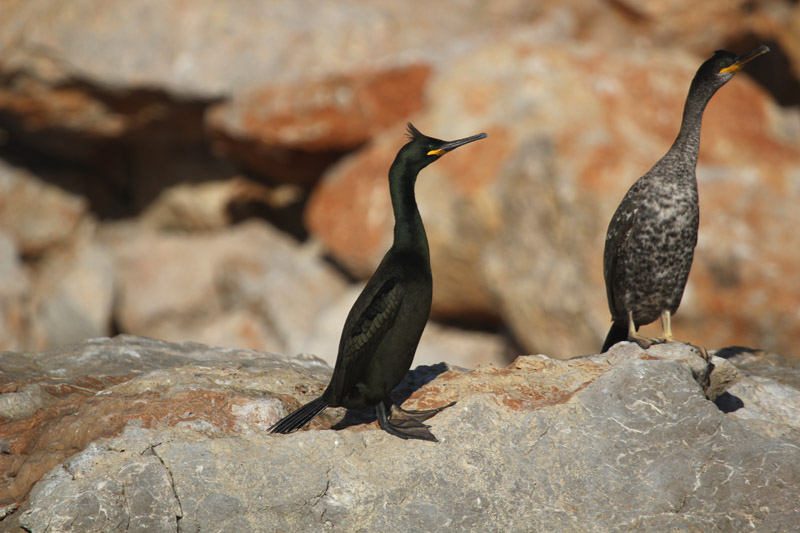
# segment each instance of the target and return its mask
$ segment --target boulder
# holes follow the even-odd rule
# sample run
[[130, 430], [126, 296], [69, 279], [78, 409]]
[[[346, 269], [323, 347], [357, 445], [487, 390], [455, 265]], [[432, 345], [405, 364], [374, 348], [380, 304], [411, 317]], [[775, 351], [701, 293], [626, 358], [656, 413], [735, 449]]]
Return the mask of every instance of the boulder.
[[[702, 223], [695, 265], [675, 327], [678, 338], [709, 346], [739, 343], [790, 354], [797, 334], [797, 217], [798, 129], [795, 110], [800, 92], [800, 6], [788, 0], [760, 3], [714, 0], [687, 10], [687, 0], [553, 1], [488, 3], [348, 0], [322, 7], [306, 1], [140, 1], [111, 6], [101, 0], [5, 0], [0, 25], [0, 155], [26, 171], [0, 161], [0, 230], [12, 239], [24, 273], [2, 283], [1, 312], [13, 338], [2, 346], [36, 348], [82, 336], [102, 335], [115, 328], [160, 336], [291, 352], [300, 350], [266, 303], [227, 297], [273, 290], [239, 270], [236, 280], [217, 279], [206, 267], [179, 262], [176, 274], [165, 264], [147, 266], [171, 281], [150, 292], [146, 275], [122, 287], [129, 303], [141, 289], [143, 307], [181, 289], [189, 295], [175, 297], [143, 326], [124, 302], [114, 302], [120, 316], [107, 323], [107, 279], [102, 258], [73, 265], [93, 264], [101, 308], [89, 311], [74, 301], [82, 283], [67, 275], [64, 284], [37, 281], [39, 261], [55, 248], [71, 247], [90, 211], [104, 221], [144, 213], [144, 226], [174, 232], [220, 231], [252, 213], [303, 239], [308, 233], [300, 224], [306, 191], [314, 187], [305, 217], [311, 234], [354, 277], [367, 278], [388, 246], [391, 231], [385, 173], [402, 141], [407, 118], [432, 135], [454, 137], [485, 130], [490, 136], [426, 169], [418, 185], [420, 205], [429, 232], [435, 278], [434, 317], [444, 322], [510, 329], [523, 350], [563, 357], [596, 351], [609, 324], [600, 272], [603, 231], [624, 190], [663, 154], [675, 134], [688, 83], [698, 64], [718, 46], [740, 51], [765, 42], [773, 48], [715, 96], [706, 115], [699, 169]], [[306, 331], [325, 295], [314, 310], [292, 313]], [[210, 237], [202, 234], [191, 245], [175, 245], [179, 256]], [[86, 245], [87, 256], [100, 257], [103, 246]], [[84, 317], [67, 320], [76, 309]]]
[[800, 406], [795, 391], [800, 389], [800, 362], [796, 359], [788, 359], [777, 354], [737, 347], [731, 347], [724, 350], [716, 351], [716, 355], [725, 357], [737, 368], [742, 379], [728, 388], [727, 393], [716, 401], [723, 409], [730, 410], [730, 415], [754, 430], [769, 437], [786, 436], [794, 440], [800, 440]]
[[[279, 362], [273, 354], [243, 350], [209, 347], [191, 343], [167, 343], [139, 337], [122, 336], [112, 339], [98, 339], [36, 353], [0, 353], [0, 439], [1, 453], [0, 507], [12, 504], [26, 495], [30, 487], [43, 474], [66, 458], [100, 438], [118, 433], [129, 423], [147, 425], [156, 418], [173, 419], [175, 423], [193, 423], [199, 426], [210, 421], [226, 426], [227, 422], [218, 418], [218, 402], [236, 401], [237, 394], [219, 394], [203, 386], [195, 393], [191, 384], [196, 378], [188, 374], [175, 383], [176, 375], [163, 374], [167, 369], [195, 364], [197, 371], [210, 361], [233, 367], [247, 364], [257, 359], [268, 366], [274, 363], [293, 372], [295, 367], [286, 362]], [[134, 393], [110, 397], [109, 386], [128, 383], [132, 378], [150, 373], [162, 385], [150, 390], [155, 382], [145, 380]], [[280, 358], [284, 361], [295, 361], [322, 380], [326, 374], [320, 361], [307, 358]], [[273, 374], [274, 379], [283, 379], [279, 371]], [[246, 382], [237, 380], [240, 386]]]
[[31, 257], [39, 257], [56, 247], [67, 247], [71, 244], [81, 225], [89, 219], [87, 203], [85, 199], [45, 182], [23, 168], [15, 167], [0, 158], [0, 229], [13, 240], [21, 255]]
[[[800, 520], [795, 488], [800, 481], [800, 450], [795, 419], [774, 417], [776, 410], [759, 409], [757, 396], [747, 400], [764, 423], [786, 429], [779, 435], [768, 435], [706, 399], [693, 367], [701, 360], [695, 349], [676, 343], [644, 351], [631, 343], [620, 343], [606, 354], [559, 361], [543, 356], [522, 356], [505, 368], [488, 366], [469, 371], [443, 364], [415, 368], [394, 393], [409, 408], [429, 408], [458, 401], [429, 421], [440, 442], [407, 441], [385, 434], [368, 414], [353, 417], [339, 409], [328, 409], [306, 429], [290, 435], [267, 435], [266, 429], [289, 410], [321, 393], [330, 371], [317, 359], [281, 359], [265, 353], [120, 337], [47, 352], [4, 356], [3, 399], [26, 387], [35, 372], [47, 398], [34, 413], [0, 425], [5, 471], [17, 474], [3, 479], [3, 531], [177, 530], [355, 530], [406, 531], [435, 529], [521, 531], [647, 529], [787, 530]], [[800, 390], [789, 386], [786, 398], [796, 402]], [[715, 367], [725, 359], [712, 357]]]
[[405, 119], [422, 108], [424, 101], [424, 91], [431, 69], [427, 64], [413, 64], [369, 72], [355, 72], [278, 87], [272, 85], [240, 95], [231, 101], [214, 105], [207, 115], [207, 124], [213, 135], [217, 151], [241, 162], [249, 168], [278, 180], [308, 187], [312, 186], [326, 168], [343, 154], [358, 148], [369, 141], [378, 132]]
[[[703, 57], [651, 48], [602, 50], [580, 43], [547, 44], [537, 31], [519, 31], [461, 57], [431, 80], [428, 110], [413, 120], [423, 132], [447, 139], [486, 130], [488, 139], [457, 151], [424, 170], [417, 183], [418, 201], [430, 240], [434, 281], [434, 317], [503, 319], [526, 351], [568, 355], [593, 352], [600, 345], [610, 323], [602, 277], [603, 242], [608, 221], [627, 188], [665, 153], [677, 133], [688, 86]], [[719, 91], [705, 113], [698, 172], [701, 207], [700, 239], [684, 302], [674, 322], [678, 337], [703, 345], [739, 344], [761, 346], [772, 351], [790, 351], [798, 325], [782, 318], [793, 314], [800, 288], [791, 272], [797, 269], [796, 214], [792, 183], [800, 169], [800, 150], [786, 133], [792, 130], [768, 95], [743, 73]], [[371, 145], [339, 163], [312, 193], [306, 218], [309, 230], [353, 275], [364, 276], [374, 269], [391, 240], [392, 224], [386, 173], [403, 140], [399, 127], [385, 132]]]
[[0, 349], [39, 349], [61, 343], [110, 334], [111, 310], [114, 286], [110, 260], [105, 250], [94, 241], [95, 223], [89, 212], [86, 199], [49, 184], [38, 176], [0, 160], [0, 283], [3, 293], [0, 305]]
[[294, 353], [298, 351], [298, 339], [306, 336], [318, 311], [343, 290], [346, 284], [335, 271], [321, 261], [312, 246], [301, 247], [294, 240], [262, 222], [250, 221], [234, 227], [213, 232], [189, 234], [143, 231], [137, 227], [121, 227], [106, 232], [103, 238], [112, 251], [117, 275], [118, 297], [116, 301], [115, 318], [122, 331], [169, 340], [193, 340], [244, 348], [264, 349]]
[[39, 266], [31, 296], [33, 311], [33, 326], [37, 335], [44, 339], [47, 347], [76, 342], [89, 338], [106, 336], [111, 333], [115, 275], [110, 255], [107, 249], [95, 241], [92, 235], [85, 235], [68, 249], [50, 254]]

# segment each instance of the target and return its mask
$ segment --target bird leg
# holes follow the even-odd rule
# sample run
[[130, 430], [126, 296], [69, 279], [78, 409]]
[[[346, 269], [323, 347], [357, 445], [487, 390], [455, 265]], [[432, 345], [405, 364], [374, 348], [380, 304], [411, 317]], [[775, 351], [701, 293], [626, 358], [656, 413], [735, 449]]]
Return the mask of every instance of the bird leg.
[[413, 418], [401, 418], [390, 420], [387, 416], [387, 402], [391, 407], [391, 402], [387, 400], [384, 402], [379, 402], [375, 407], [376, 414], [380, 427], [388, 433], [403, 439], [417, 439], [438, 442], [435, 436], [427, 429], [430, 427]]
[[662, 337], [656, 340], [659, 343], [666, 343], [673, 342], [676, 340], [672, 333], [671, 328], [671, 314], [669, 310], [665, 310], [661, 313]]
[[630, 342], [634, 342], [644, 349], [648, 348], [653, 344], [658, 343], [660, 339], [649, 338], [638, 333], [633, 317], [632, 312], [628, 310], [628, 336], [627, 340]]

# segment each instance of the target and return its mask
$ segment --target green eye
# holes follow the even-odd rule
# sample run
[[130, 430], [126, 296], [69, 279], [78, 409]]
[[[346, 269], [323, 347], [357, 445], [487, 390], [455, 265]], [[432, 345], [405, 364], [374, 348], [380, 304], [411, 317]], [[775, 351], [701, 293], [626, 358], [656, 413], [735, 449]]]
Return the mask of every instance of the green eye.
[[727, 60], [720, 60], [718, 64], [720, 68], [723, 68], [728, 66], [728, 64]]

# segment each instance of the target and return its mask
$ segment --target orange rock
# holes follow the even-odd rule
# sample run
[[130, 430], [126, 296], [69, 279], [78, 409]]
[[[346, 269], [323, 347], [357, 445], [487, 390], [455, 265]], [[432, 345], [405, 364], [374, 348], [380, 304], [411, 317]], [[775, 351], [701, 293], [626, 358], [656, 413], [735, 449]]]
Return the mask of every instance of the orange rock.
[[[702, 58], [647, 49], [599, 51], [588, 45], [543, 45], [517, 38], [489, 45], [453, 63], [431, 81], [429, 111], [416, 120], [423, 131], [445, 138], [485, 129], [490, 137], [472, 150], [451, 156], [420, 174], [416, 194], [430, 242], [434, 280], [433, 316], [456, 318], [503, 319], [527, 352], [571, 355], [596, 351], [609, 324], [601, 268], [604, 231], [624, 191], [665, 153], [677, 133], [689, 84]], [[793, 231], [797, 190], [792, 184], [800, 168], [800, 149], [788, 141], [776, 105], [743, 73], [710, 102], [704, 121], [698, 170], [701, 209], [700, 240], [685, 300], [674, 322], [677, 337], [713, 347], [737, 342], [791, 353], [792, 339], [800, 335], [795, 317], [800, 294], [798, 238]], [[388, 245], [392, 224], [385, 174], [402, 139], [399, 128], [383, 133], [374, 143], [336, 166], [313, 193], [306, 215], [308, 228], [337, 260], [357, 276], [369, 276]]]

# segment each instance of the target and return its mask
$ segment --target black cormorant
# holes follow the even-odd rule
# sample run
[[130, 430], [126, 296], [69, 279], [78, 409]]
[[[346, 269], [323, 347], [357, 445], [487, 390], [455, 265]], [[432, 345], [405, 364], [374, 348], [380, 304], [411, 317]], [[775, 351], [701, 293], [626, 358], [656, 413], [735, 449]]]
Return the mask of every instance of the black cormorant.
[[374, 407], [381, 428], [397, 437], [436, 441], [435, 437], [422, 422], [448, 406], [426, 411], [407, 411], [400, 409], [394, 414], [389, 394], [399, 384], [410, 368], [420, 338], [429, 316], [432, 297], [432, 280], [428, 242], [415, 197], [414, 188], [418, 173], [428, 165], [455, 148], [486, 137], [485, 133], [449, 142], [425, 136], [409, 123], [408, 128], [409, 142], [401, 148], [389, 170], [389, 185], [395, 221], [393, 244], [355, 302], [344, 324], [337, 359], [331, 380], [322, 396], [304, 405], [269, 428], [272, 433], [288, 433], [303, 426], [328, 406], [358, 409]]
[[[611, 220], [607, 232], [604, 253], [604, 273], [608, 302], [613, 322], [602, 349], [606, 351], [617, 342], [624, 340], [636, 342], [644, 348], [655, 342], [673, 341], [670, 319], [679, 306], [691, 266], [698, 233], [699, 207], [695, 172], [699, 148], [702, 114], [711, 97], [749, 61], [769, 50], [765, 45], [741, 56], [725, 51], [718, 51], [700, 66], [691, 84], [685, 104], [680, 132], [668, 152], [645, 174], [630, 187]], [[661, 317], [663, 338], [648, 339], [637, 332], [639, 326], [652, 322]]]

